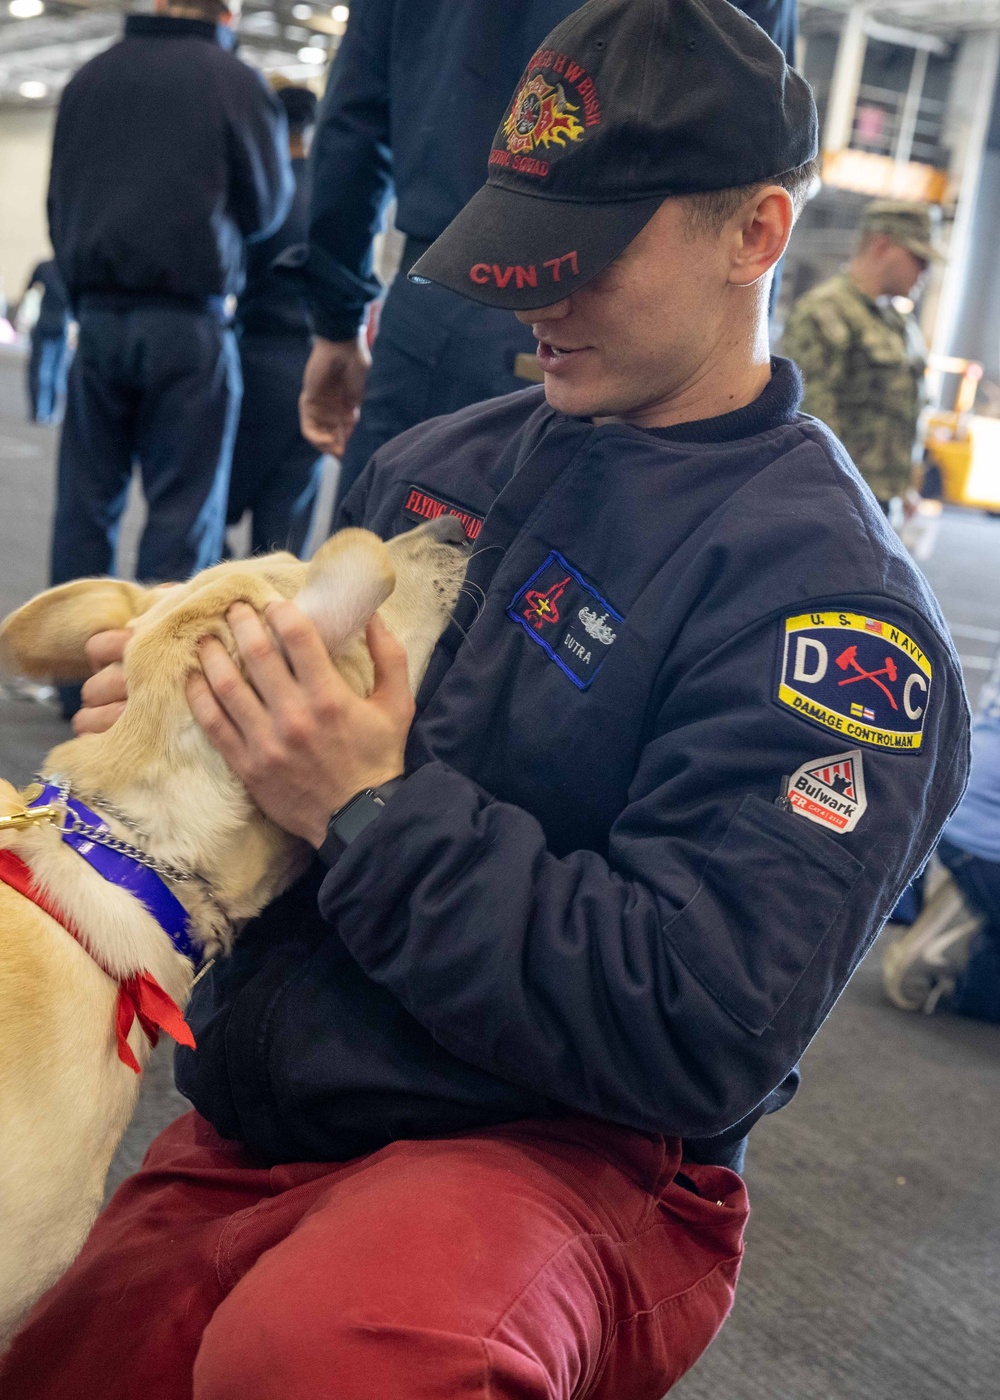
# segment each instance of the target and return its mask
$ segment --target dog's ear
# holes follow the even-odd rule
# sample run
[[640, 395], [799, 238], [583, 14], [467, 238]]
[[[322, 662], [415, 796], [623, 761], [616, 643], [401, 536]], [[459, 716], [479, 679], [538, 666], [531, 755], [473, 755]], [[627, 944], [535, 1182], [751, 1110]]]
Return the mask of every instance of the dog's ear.
[[97, 632], [125, 627], [131, 620], [147, 610], [157, 598], [157, 591], [125, 580], [103, 578], [75, 580], [44, 592], [7, 616], [0, 625], [0, 668], [38, 680], [70, 682], [85, 680], [92, 671], [85, 654], [85, 643]]
[[316, 624], [332, 656], [336, 656], [362, 631], [377, 609], [391, 594], [395, 586], [395, 575], [387, 547], [377, 536], [366, 530], [350, 528], [340, 531], [323, 544], [309, 563], [305, 584], [294, 601]]

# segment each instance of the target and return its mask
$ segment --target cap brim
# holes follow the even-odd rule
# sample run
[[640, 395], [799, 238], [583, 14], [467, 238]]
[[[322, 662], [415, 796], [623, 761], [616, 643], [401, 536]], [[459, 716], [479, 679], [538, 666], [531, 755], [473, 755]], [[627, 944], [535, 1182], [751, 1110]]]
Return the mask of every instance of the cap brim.
[[410, 280], [435, 282], [485, 305], [513, 310], [529, 310], [557, 303], [601, 273], [641, 231], [663, 201], [662, 195], [640, 201], [588, 204], [541, 198], [487, 184], [480, 190], [408, 272]]
[[922, 242], [915, 240], [906, 240], [903, 245], [907, 250], [917, 257], [928, 263], [937, 262], [943, 262], [947, 260], [947, 256], [944, 250], [936, 244]]

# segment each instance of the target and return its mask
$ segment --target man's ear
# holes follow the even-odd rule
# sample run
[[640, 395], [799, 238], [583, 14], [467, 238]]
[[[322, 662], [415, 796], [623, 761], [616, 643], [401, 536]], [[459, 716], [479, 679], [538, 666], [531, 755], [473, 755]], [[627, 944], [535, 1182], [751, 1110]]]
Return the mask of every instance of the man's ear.
[[295, 599], [296, 604], [314, 621], [331, 655], [336, 656], [344, 650], [348, 642], [362, 631], [377, 609], [391, 594], [395, 586], [395, 576], [388, 549], [378, 537], [369, 531], [351, 528], [340, 531], [323, 544], [309, 563], [305, 584]]
[[7, 616], [0, 625], [0, 668], [37, 680], [72, 682], [85, 680], [92, 672], [85, 654], [85, 643], [99, 631], [123, 628], [152, 605], [158, 592], [125, 580], [103, 578], [75, 580], [44, 592]]
[[779, 261], [787, 246], [794, 220], [794, 209], [790, 195], [781, 186], [767, 185], [742, 210], [738, 245], [734, 253], [730, 281], [735, 285], [748, 286], [757, 282]]

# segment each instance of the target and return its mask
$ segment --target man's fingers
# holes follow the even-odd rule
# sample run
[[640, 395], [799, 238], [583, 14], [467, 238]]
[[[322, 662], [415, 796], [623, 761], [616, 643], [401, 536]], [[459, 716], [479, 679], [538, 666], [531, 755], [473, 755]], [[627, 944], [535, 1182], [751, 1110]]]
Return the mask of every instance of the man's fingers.
[[413, 699], [409, 684], [406, 651], [376, 612], [369, 622], [365, 632], [374, 667], [374, 687], [372, 697], [403, 712], [412, 711]]
[[317, 414], [313, 401], [304, 394], [299, 398], [300, 427], [303, 435], [312, 445], [321, 451], [334, 455], [340, 455], [335, 448], [339, 438], [338, 431], [324, 416]]
[[253, 734], [263, 730], [267, 714], [258, 697], [242, 675], [225, 648], [217, 638], [208, 637], [199, 646], [199, 657], [204, 675], [216, 701], [245, 740], [251, 741]]
[[77, 711], [71, 720], [72, 729], [77, 736], [103, 733], [111, 728], [124, 712], [126, 707], [124, 701], [98, 706], [88, 706]]
[[93, 670], [97, 671], [104, 667], [122, 660], [125, 647], [132, 634], [129, 630], [125, 629], [99, 631], [85, 643], [85, 654]]
[[293, 684], [293, 677], [285, 658], [278, 649], [272, 636], [255, 610], [245, 602], [232, 604], [226, 615], [249, 678], [267, 708], [276, 709], [288, 701]]
[[335, 699], [342, 699], [353, 693], [333, 665], [319, 632], [312, 620], [291, 601], [284, 600], [269, 605], [264, 612], [267, 622], [281, 642], [289, 665], [297, 680], [307, 689], [317, 691], [322, 687], [331, 687]]
[[237, 768], [246, 753], [246, 746], [240, 733], [215, 696], [203, 674], [193, 671], [188, 677], [186, 691], [189, 707], [194, 718], [209, 740], [231, 767]]
[[105, 666], [85, 681], [82, 687], [81, 698], [85, 707], [99, 707], [115, 703], [124, 703], [127, 699], [127, 687], [124, 669], [120, 663], [114, 663]]

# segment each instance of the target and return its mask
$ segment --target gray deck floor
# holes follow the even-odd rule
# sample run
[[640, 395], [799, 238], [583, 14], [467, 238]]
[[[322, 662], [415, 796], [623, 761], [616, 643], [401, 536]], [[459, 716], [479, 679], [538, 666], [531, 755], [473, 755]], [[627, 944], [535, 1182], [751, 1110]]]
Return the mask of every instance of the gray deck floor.
[[[891, 1009], [880, 998], [876, 949], [857, 975], [806, 1057], [804, 1086], [792, 1106], [754, 1129], [747, 1174], [753, 1208], [743, 1277], [734, 1314], [714, 1346], [672, 1394], [680, 1400], [995, 1400], [1000, 1391], [1000, 1029], [952, 1019], [911, 1017]], [[19, 360], [0, 358], [0, 614], [45, 585], [55, 434], [23, 423]], [[957, 511], [946, 516], [936, 554], [926, 567], [959, 646], [970, 691], [977, 691], [1000, 630], [1000, 521]], [[37, 705], [0, 699], [0, 775], [26, 781], [48, 747], [68, 734], [60, 719]], [[115, 1164], [114, 1181], [136, 1166], [152, 1134], [184, 1107], [170, 1084], [169, 1060], [161, 1049], [146, 1080], [140, 1107]], [[126, 557], [134, 540], [137, 515], [133, 510], [126, 531]]]

